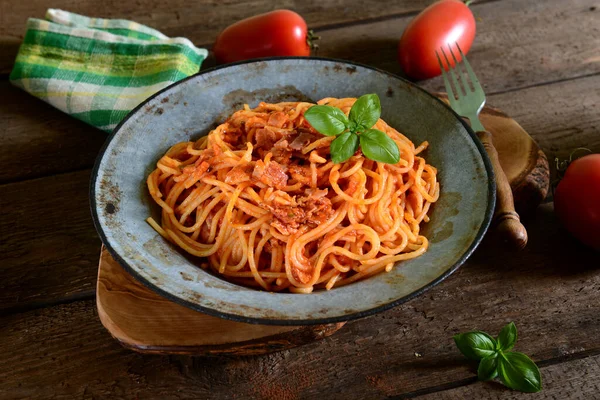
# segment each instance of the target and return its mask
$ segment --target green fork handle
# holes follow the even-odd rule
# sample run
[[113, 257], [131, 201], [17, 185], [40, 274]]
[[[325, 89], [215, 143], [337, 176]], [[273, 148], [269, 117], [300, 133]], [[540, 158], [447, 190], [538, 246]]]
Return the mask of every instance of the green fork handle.
[[520, 221], [520, 217], [515, 211], [513, 195], [509, 182], [500, 164], [497, 151], [493, 144], [492, 134], [484, 130], [480, 130], [476, 132], [486, 151], [491, 161], [495, 175], [497, 194], [496, 208], [494, 216], [494, 223], [499, 234], [504, 241], [509, 243], [513, 247], [520, 250], [526, 246], [528, 239], [527, 231]]

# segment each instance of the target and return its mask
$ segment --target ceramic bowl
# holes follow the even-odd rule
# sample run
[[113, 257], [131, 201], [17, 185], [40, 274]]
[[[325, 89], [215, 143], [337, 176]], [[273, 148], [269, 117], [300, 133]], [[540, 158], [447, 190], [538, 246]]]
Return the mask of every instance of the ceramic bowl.
[[[91, 185], [91, 205], [94, 222], [104, 244], [123, 267], [146, 286], [173, 301], [208, 314], [245, 322], [281, 325], [319, 324], [343, 321], [373, 314], [407, 301], [442, 281], [454, 271], [469, 257], [481, 240], [490, 223], [495, 201], [495, 187], [491, 165], [482, 146], [470, 128], [445, 104], [412, 83], [380, 70], [343, 61], [313, 58], [276, 58], [235, 64], [208, 70], [181, 81], [157, 93], [130, 113], [108, 139], [94, 167]], [[328, 291], [317, 291], [309, 295], [265, 292], [238, 286], [200, 269], [192, 259], [163, 239], [144, 221], [149, 215], [160, 221], [160, 213], [148, 194], [145, 181], [159, 159], [171, 145], [183, 141], [194, 140], [207, 133], [246, 103], [253, 107], [260, 102], [313, 101], [326, 97], [356, 97], [368, 93], [377, 93], [381, 100], [382, 118], [417, 144], [427, 139], [431, 145], [425, 154], [428, 163], [438, 168], [441, 194], [430, 215], [431, 221], [424, 225], [424, 234], [430, 239], [430, 248], [423, 256], [399, 264], [391, 272]]]

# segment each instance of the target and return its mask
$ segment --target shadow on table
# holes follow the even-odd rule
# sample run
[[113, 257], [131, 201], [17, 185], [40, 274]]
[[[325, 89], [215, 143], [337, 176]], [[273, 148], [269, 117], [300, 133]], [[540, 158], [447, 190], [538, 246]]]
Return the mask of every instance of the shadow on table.
[[520, 252], [514, 251], [499, 244], [492, 227], [482, 243], [465, 266], [466, 268], [481, 269], [498, 269], [506, 273], [506, 279], [510, 279], [511, 275], [520, 275], [524, 274], [533, 275], [539, 278], [561, 276], [566, 277], [580, 275], [596, 274], [600, 269], [600, 253], [580, 243], [563, 228], [555, 215], [552, 203], [547, 203], [539, 206], [535, 213], [522, 221], [528, 230], [529, 240], [526, 248]]

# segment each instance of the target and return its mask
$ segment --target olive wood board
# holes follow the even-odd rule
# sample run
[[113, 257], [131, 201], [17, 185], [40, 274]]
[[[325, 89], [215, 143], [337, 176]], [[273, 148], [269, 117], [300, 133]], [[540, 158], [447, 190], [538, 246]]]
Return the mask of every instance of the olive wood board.
[[305, 326], [282, 326], [260, 325], [237, 322], [207, 315], [193, 310], [168, 300], [145, 287], [123, 269], [103, 246], [100, 257], [96, 299], [99, 318], [105, 327], [124, 347], [144, 353], [165, 354], [214, 355], [236, 354], [241, 355], [255, 355], [283, 350], [314, 341], [329, 336], [343, 326], [345, 323]]
[[[103, 246], [100, 257], [96, 297], [99, 318], [111, 335], [125, 347], [142, 353], [204, 355], [255, 355], [278, 351], [309, 343], [331, 335], [341, 328], [345, 323], [307, 326], [271, 326], [242, 323], [211, 316], [193, 310], [166, 299], [147, 288], [126, 272], [111, 256]], [[516, 209], [521, 215], [536, 208], [546, 196], [549, 184], [548, 162], [544, 154], [533, 140], [518, 123], [499, 110], [486, 106], [480, 114], [481, 123], [492, 133], [494, 144], [499, 154], [499, 159], [513, 190]], [[445, 100], [445, 94], [439, 93], [439, 97]]]

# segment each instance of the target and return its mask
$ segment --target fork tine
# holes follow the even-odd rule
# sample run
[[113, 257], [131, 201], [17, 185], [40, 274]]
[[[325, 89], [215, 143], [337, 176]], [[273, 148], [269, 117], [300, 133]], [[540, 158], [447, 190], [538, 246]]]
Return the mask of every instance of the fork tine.
[[451, 85], [448, 77], [448, 73], [447, 73], [442, 61], [437, 50], [436, 51], [436, 56], [438, 60], [442, 74], [443, 79], [446, 91], [447, 92], [450, 105], [453, 109], [457, 109], [457, 103], [454, 92]]
[[463, 74], [463, 69], [461, 68], [461, 64], [456, 57], [456, 55], [452, 49], [452, 47], [449, 42], [448, 45], [448, 50], [454, 61], [454, 69], [456, 72], [457, 77], [458, 75], [458, 80], [462, 86], [465, 96], [471, 92], [471, 88], [468, 81]]
[[460, 54], [463, 63], [474, 89], [474, 91], [478, 92], [479, 91], [483, 91], [482, 87], [478, 79], [470, 65], [467, 59], [463, 53], [458, 43], [456, 43], [456, 45]]
[[463, 88], [461, 84], [459, 86], [458, 77], [455, 71], [456, 65], [456, 63], [454, 69], [451, 65], [449, 60], [443, 47], [442, 46], [441, 50], [444, 57], [446, 61], [446, 63], [448, 67], [448, 71], [451, 77], [456, 91], [455, 92], [457, 98], [459, 98], [466, 95], [466, 93]]

